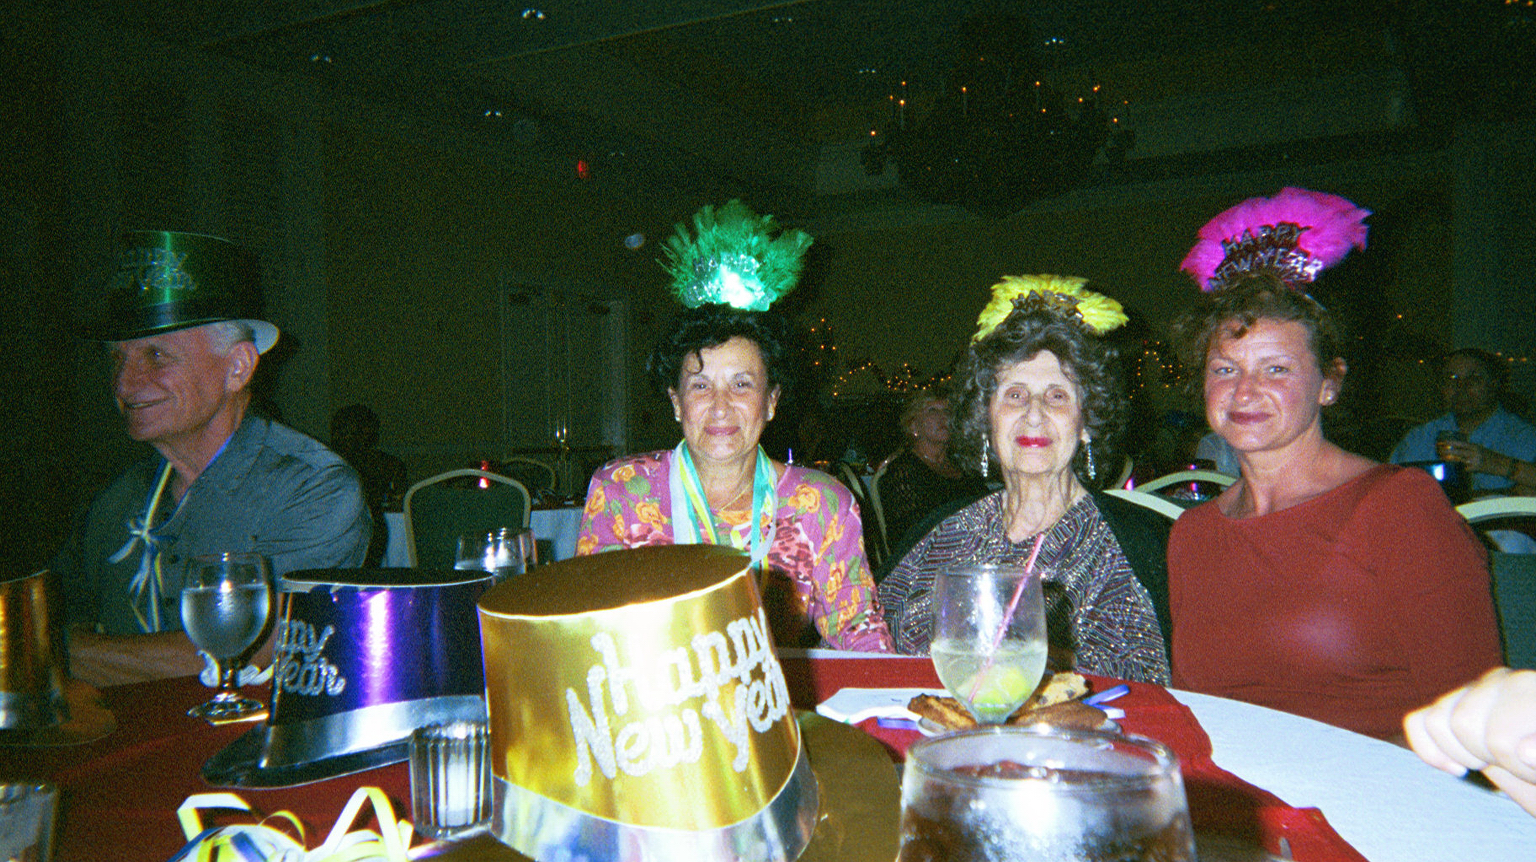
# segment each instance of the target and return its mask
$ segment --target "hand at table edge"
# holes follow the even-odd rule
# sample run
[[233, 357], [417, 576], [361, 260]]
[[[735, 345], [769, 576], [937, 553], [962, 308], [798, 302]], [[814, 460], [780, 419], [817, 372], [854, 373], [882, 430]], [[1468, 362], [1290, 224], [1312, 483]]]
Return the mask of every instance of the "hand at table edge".
[[1446, 693], [1431, 704], [1408, 714], [1403, 721], [1409, 747], [1427, 763], [1456, 776], [1477, 769], [1531, 814], [1536, 817], [1536, 671], [1495, 668], [1470, 684]]

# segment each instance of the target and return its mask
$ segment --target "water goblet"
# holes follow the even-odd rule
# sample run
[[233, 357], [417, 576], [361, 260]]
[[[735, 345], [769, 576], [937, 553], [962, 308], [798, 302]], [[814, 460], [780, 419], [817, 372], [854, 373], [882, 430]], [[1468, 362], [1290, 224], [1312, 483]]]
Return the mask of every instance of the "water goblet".
[[1001, 724], [1029, 698], [1041, 681], [1048, 657], [1041, 570], [992, 564], [965, 564], [941, 570], [936, 577], [933, 596], [935, 615], [931, 653], [938, 676], [949, 691], [982, 724]]
[[519, 530], [504, 527], [488, 531], [467, 533], [458, 538], [455, 569], [463, 571], [484, 571], [492, 573], [494, 582], [498, 582], [510, 576], [524, 573], [537, 564], [537, 552], [535, 538], [531, 530]]
[[908, 751], [902, 783], [899, 862], [1022, 862], [1047, 859], [1068, 862], [1192, 862], [1196, 859], [1188, 805], [1176, 756], [1164, 745], [1150, 739], [1102, 731], [1068, 731], [1041, 726], [980, 728], [917, 741]]
[[260, 554], [227, 552], [194, 557], [189, 561], [186, 582], [181, 594], [181, 614], [183, 626], [191, 642], [213, 660], [218, 680], [218, 691], [210, 700], [189, 710], [188, 715], [214, 721], [242, 718], [264, 709], [266, 704], [239, 694], [237, 684], [245, 655], [265, 629], [270, 615], [273, 590], [265, 560]]

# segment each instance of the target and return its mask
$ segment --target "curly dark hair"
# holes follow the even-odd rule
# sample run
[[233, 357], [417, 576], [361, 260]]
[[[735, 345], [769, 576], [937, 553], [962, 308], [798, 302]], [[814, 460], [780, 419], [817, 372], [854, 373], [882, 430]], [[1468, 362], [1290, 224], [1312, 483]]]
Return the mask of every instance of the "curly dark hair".
[[[1310, 347], [1319, 368], [1328, 377], [1335, 377], [1336, 362], [1344, 357], [1344, 333], [1336, 317], [1308, 295], [1287, 286], [1271, 273], [1255, 272], [1240, 277], [1224, 289], [1203, 294], [1194, 306], [1176, 320], [1173, 327], [1175, 347], [1180, 361], [1190, 373], [1190, 384], [1197, 393], [1202, 391], [1205, 364], [1212, 340], [1222, 331], [1240, 339], [1260, 319], [1300, 322], [1308, 330]], [[1341, 386], [1344, 380], [1335, 378]]]
[[[990, 439], [990, 405], [997, 388], [998, 373], [1010, 366], [1030, 359], [1047, 350], [1059, 359], [1065, 374], [1080, 390], [1084, 426], [1090, 438], [1090, 446], [1080, 446], [1071, 461], [1072, 470], [1083, 484], [1097, 487], [1105, 477], [1126, 423], [1127, 405], [1121, 389], [1118, 351], [1113, 345], [1087, 331], [1081, 323], [1042, 309], [1016, 309], [987, 336], [970, 344], [955, 377], [952, 399], [950, 454], [955, 463], [971, 471], [979, 471], [984, 439]], [[1098, 475], [1087, 473], [1088, 447], [1093, 448]], [[995, 476], [996, 458], [988, 446], [989, 470]]]
[[772, 311], [747, 311], [723, 304], [704, 304], [684, 311], [660, 340], [647, 360], [646, 371], [652, 386], [662, 395], [678, 386], [683, 365], [687, 358], [704, 349], [716, 347], [738, 336], [748, 339], [757, 346], [767, 369], [769, 386], [780, 389], [780, 399], [787, 400], [794, 383], [791, 368], [792, 332], [783, 317]]

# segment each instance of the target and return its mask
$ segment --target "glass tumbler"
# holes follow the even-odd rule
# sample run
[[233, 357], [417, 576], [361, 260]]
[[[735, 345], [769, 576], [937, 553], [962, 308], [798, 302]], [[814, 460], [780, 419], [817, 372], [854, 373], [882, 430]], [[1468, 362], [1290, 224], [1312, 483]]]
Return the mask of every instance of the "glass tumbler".
[[899, 862], [1008, 862], [1034, 860], [1061, 862], [1195, 862], [1194, 842], [1182, 780], [1175, 755], [1163, 744], [1145, 738], [1098, 731], [1071, 731], [1037, 727], [993, 726], [920, 740], [909, 749], [903, 773]]
[[427, 725], [414, 730], [409, 745], [409, 769], [413, 822], [417, 833], [434, 840], [456, 840], [481, 831], [489, 825], [491, 798], [487, 724], [483, 722], [458, 720]]
[[58, 795], [55, 786], [45, 783], [0, 783], [0, 858], [9, 862], [47, 862], [51, 859]]
[[494, 530], [462, 534], [458, 540], [455, 570], [482, 570], [492, 573], [496, 582], [511, 576], [525, 573], [537, 565], [537, 548], [535, 536], [531, 530], [520, 530], [503, 527]]

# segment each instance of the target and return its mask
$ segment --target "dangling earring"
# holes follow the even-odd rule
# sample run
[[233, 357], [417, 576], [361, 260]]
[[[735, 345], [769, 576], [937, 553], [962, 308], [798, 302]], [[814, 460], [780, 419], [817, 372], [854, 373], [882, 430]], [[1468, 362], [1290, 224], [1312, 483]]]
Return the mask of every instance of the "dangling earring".
[[982, 452], [980, 462], [980, 474], [983, 479], [988, 478], [989, 467], [990, 445], [988, 439], [984, 434]]
[[1094, 480], [1096, 473], [1096, 468], [1091, 441], [1084, 441], [1083, 445], [1086, 453], [1086, 469], [1088, 480]]

